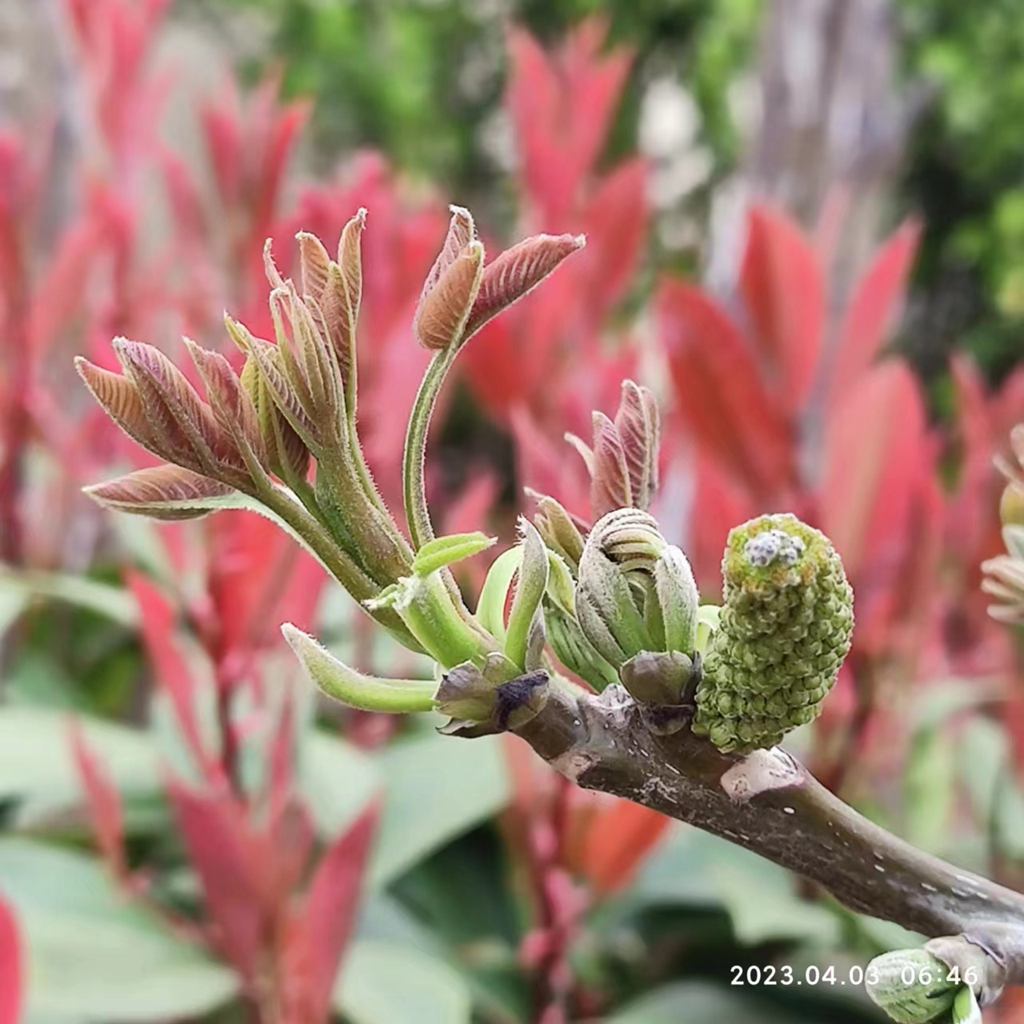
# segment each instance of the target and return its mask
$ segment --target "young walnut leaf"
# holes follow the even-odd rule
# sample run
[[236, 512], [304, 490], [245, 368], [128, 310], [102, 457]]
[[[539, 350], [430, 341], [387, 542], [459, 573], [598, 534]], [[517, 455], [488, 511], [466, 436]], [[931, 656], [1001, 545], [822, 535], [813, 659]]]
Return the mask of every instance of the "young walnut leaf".
[[127, 376], [137, 388], [159, 452], [164, 458], [200, 472], [215, 474], [221, 457], [227, 454], [223, 436], [212, 414], [184, 376], [163, 353], [150, 345], [118, 337], [112, 344]]
[[146, 417], [144, 406], [138, 390], [133, 382], [124, 376], [98, 367], [79, 355], [75, 360], [75, 366], [84, 383], [98, 403], [117, 425], [132, 439], [154, 454], [160, 454], [152, 429]]
[[563, 260], [585, 246], [585, 237], [566, 234], [555, 236], [542, 234], [525, 239], [502, 253], [485, 269], [480, 288], [465, 330], [465, 337], [469, 337], [500, 312], [527, 294], [553, 272]]
[[425, 279], [420, 298], [420, 308], [428, 296], [434, 289], [444, 274], [469, 244], [476, 239], [475, 225], [471, 212], [465, 208], [454, 205], [450, 207], [451, 217], [445, 240], [439, 253]]
[[614, 424], [620, 440], [629, 475], [632, 506], [643, 509], [648, 508], [658, 487], [658, 459], [660, 440], [660, 418], [656, 400], [650, 391], [627, 379], [622, 386], [622, 396]]
[[202, 381], [210, 405], [220, 428], [232, 437], [237, 455], [248, 467], [253, 460], [261, 467], [266, 466], [266, 451], [260, 431], [258, 416], [253, 401], [225, 357], [219, 353], [202, 348], [187, 337], [185, 343]]
[[302, 294], [319, 302], [322, 300], [328, 281], [330, 266], [330, 259], [327, 251], [319, 238], [308, 232], [300, 232], [295, 236], [298, 244], [302, 287]]
[[593, 415], [594, 439], [592, 461], [592, 477], [590, 495], [591, 504], [594, 515], [599, 517], [612, 510], [635, 505], [625, 448], [615, 424], [602, 413], [595, 411]]
[[228, 507], [227, 497], [237, 492], [228, 485], [198, 474], [179, 466], [166, 464], [142, 469], [112, 480], [85, 488], [85, 492], [102, 506], [116, 510], [171, 521], [197, 518], [217, 509]]

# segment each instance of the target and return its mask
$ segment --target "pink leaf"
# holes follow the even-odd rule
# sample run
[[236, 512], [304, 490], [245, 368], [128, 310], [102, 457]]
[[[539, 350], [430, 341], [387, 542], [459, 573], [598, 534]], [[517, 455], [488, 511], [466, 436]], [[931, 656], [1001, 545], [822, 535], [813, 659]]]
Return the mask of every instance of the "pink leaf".
[[876, 358], [896, 320], [904, 300], [907, 277], [916, 252], [921, 229], [917, 223], [908, 220], [884, 244], [876, 254], [870, 266], [858, 282], [846, 311], [840, 333], [836, 359], [831, 376], [831, 393], [833, 401], [840, 399], [840, 390], [849, 387]]
[[71, 728], [71, 744], [79, 776], [87, 801], [91, 823], [101, 853], [116, 878], [123, 879], [127, 872], [125, 857], [123, 811], [119, 792], [112, 782], [105, 768], [87, 743], [79, 723], [75, 722]]
[[750, 211], [748, 241], [741, 270], [740, 289], [750, 314], [759, 349], [771, 368], [788, 410], [800, 409], [813, 383], [821, 348], [825, 313], [824, 284], [818, 258], [809, 242], [794, 223], [778, 211], [762, 206]]
[[23, 980], [24, 960], [16, 919], [12, 907], [0, 896], [0, 1024], [18, 1024], [21, 1019], [24, 979]]

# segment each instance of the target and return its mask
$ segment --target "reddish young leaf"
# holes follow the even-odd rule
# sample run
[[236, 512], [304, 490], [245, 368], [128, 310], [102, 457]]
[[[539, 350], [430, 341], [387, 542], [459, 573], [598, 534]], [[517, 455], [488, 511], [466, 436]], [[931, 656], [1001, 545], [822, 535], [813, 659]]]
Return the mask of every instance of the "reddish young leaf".
[[484, 254], [482, 244], [471, 241], [441, 273], [436, 283], [423, 297], [414, 321], [417, 337], [424, 347], [431, 350], [445, 350], [461, 339], [481, 282]]
[[667, 281], [662, 284], [657, 297], [660, 330], [675, 389], [679, 413], [705, 449], [758, 494], [768, 497], [784, 493], [794, 484], [793, 441], [792, 430], [783, 411], [765, 391], [757, 368], [736, 327], [712, 299], [700, 290], [683, 282]]
[[478, 293], [465, 329], [466, 337], [474, 333], [497, 314], [526, 295], [547, 277], [569, 256], [585, 246], [586, 239], [581, 235], [574, 236], [566, 234], [555, 236], [542, 234], [525, 239], [503, 252], [485, 267]]
[[0, 894], [0, 1024], [18, 1024], [21, 1020], [24, 980], [24, 957], [15, 915], [13, 909]]
[[256, 979], [261, 968], [269, 895], [265, 879], [270, 867], [264, 860], [265, 850], [259, 849], [252, 840], [244, 810], [225, 789], [209, 794], [194, 791], [173, 780], [168, 787], [171, 803], [192, 864], [198, 873], [210, 918], [217, 927], [216, 938], [224, 954], [246, 979]]
[[595, 411], [593, 415], [594, 437], [593, 449], [588, 468], [591, 472], [590, 500], [592, 513], [596, 520], [611, 510], [632, 506], [633, 497], [627, 456], [620, 436], [615, 424], [602, 413]]
[[794, 223], [778, 211], [763, 206], [752, 209], [749, 216], [749, 233], [740, 276], [740, 289], [751, 318], [754, 335], [761, 353], [768, 363], [786, 408], [794, 412], [801, 408], [813, 383], [819, 360], [824, 329], [825, 303], [824, 281], [818, 258], [808, 240]]
[[887, 361], [867, 373], [839, 406], [832, 410], [826, 426], [824, 472], [820, 494], [822, 528], [833, 541], [854, 584], [867, 571], [889, 575], [905, 545], [911, 542], [909, 517], [922, 465], [928, 466], [931, 455], [920, 388], [910, 369], [902, 362]]
[[233, 491], [231, 487], [178, 466], [164, 464], [138, 470], [112, 480], [85, 488], [87, 494], [104, 507], [157, 519], [171, 521], [193, 519], [209, 513], [211, 500], [225, 497]]
[[154, 667], [157, 684], [168, 696], [184, 739], [197, 764], [210, 771], [213, 763], [202, 739], [195, 704], [195, 683], [190, 669], [178, 646], [176, 638], [176, 611], [163, 593], [146, 576], [130, 570], [125, 577], [138, 602], [142, 619], [142, 631], [149, 657]]
[[90, 819], [98, 846], [113, 875], [122, 880], [127, 872], [125, 857], [123, 812], [120, 795], [103, 765], [89, 746], [79, 724], [73, 721], [70, 732], [72, 749], [78, 773], [88, 805]]
[[349, 830], [328, 848], [317, 867], [304, 903], [302, 927], [294, 936], [305, 948], [305, 959], [309, 966], [309, 994], [313, 1009], [312, 1021], [327, 1020], [332, 992], [344, 951], [353, 933], [360, 904], [360, 894], [379, 814], [379, 807], [373, 806], [360, 816]]
[[660, 415], [656, 399], [648, 389], [639, 386], [630, 379], [622, 382], [622, 394], [615, 420], [615, 427], [620, 438], [629, 473], [631, 498], [634, 507], [645, 509], [649, 507], [658, 487], [658, 464], [660, 441]]
[[908, 221], [886, 240], [857, 284], [843, 318], [835, 358], [832, 366], [830, 390], [831, 401], [839, 400], [842, 392], [849, 388], [877, 357], [900, 312], [904, 300], [907, 277], [915, 255], [920, 235], [920, 227], [916, 222]]
[[660, 840], [671, 820], [664, 815], [628, 801], [617, 799], [607, 804], [599, 804], [595, 813], [588, 817], [584, 835], [578, 849], [578, 861], [574, 864], [575, 870], [585, 878], [600, 896], [607, 896], [628, 886], [638, 869]]

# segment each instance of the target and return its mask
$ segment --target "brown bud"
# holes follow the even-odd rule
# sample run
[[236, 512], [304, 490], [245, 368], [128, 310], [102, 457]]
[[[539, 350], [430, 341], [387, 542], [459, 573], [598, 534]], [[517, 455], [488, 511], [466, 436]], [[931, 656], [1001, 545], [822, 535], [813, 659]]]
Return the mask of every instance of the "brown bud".
[[559, 502], [549, 496], [540, 496], [537, 503], [538, 509], [534, 519], [534, 524], [547, 546], [563, 557], [574, 573], [578, 570], [579, 561], [584, 548], [584, 537], [568, 512]]
[[441, 274], [433, 288], [423, 296], [415, 320], [415, 330], [422, 345], [431, 350], [445, 350], [462, 339], [466, 322], [480, 286], [484, 256], [483, 246], [476, 240], [466, 246]]

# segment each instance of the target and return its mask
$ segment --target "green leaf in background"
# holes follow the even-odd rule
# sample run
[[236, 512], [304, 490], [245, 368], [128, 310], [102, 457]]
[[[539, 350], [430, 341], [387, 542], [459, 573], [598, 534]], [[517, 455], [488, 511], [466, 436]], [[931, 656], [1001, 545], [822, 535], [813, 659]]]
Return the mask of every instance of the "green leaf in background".
[[793, 1024], [796, 1019], [790, 1012], [769, 1007], [746, 994], [700, 982], [679, 982], [656, 989], [640, 997], [606, 1019], [604, 1024]]
[[94, 1024], [123, 1024], [185, 1018], [207, 1013], [229, 1000], [236, 991], [234, 974], [210, 959], [202, 949], [172, 934], [156, 916], [128, 903], [114, 888], [102, 865], [87, 856], [21, 839], [0, 839], [0, 892], [12, 903], [29, 941], [29, 1022], [45, 1020]]
[[376, 761], [385, 789], [385, 802], [371, 874], [372, 885], [385, 885], [443, 844], [498, 812], [508, 803], [509, 787], [505, 762], [499, 737], [459, 742], [435, 733], [429, 733], [402, 741], [381, 752]]
[[469, 1024], [471, 1001], [468, 988], [457, 972], [441, 960], [413, 947], [375, 940], [358, 940], [347, 951], [341, 976], [334, 993], [334, 1006], [353, 1024]]
[[[64, 711], [9, 706], [0, 708], [0, 798], [14, 798], [20, 803], [17, 821], [23, 824], [78, 802], [81, 790], [69, 743], [69, 727], [72, 717]], [[157, 754], [148, 734], [141, 731], [83, 716], [75, 716], [89, 745], [99, 754], [113, 782], [124, 794], [141, 795], [155, 792], [161, 789]]]
[[341, 834], [352, 824], [374, 796], [382, 790], [382, 779], [372, 759], [347, 742], [324, 732], [315, 729], [302, 740], [300, 767], [300, 784], [321, 836], [327, 839]]
[[48, 600], [65, 602], [100, 614], [127, 628], [136, 628], [139, 620], [137, 603], [131, 593], [124, 588], [82, 576], [38, 571], [16, 571], [0, 566], [0, 633], [5, 624], [2, 616], [20, 601], [23, 606], [34, 600]]
[[755, 944], [767, 941], [792, 940], [832, 945], [839, 937], [839, 923], [835, 914], [825, 906], [800, 899], [795, 888], [795, 876], [758, 856], [723, 840], [684, 826], [678, 826], [658, 848], [644, 867], [634, 886], [633, 895], [652, 902], [670, 902], [707, 907], [719, 904], [729, 913], [738, 939], [744, 943]]

